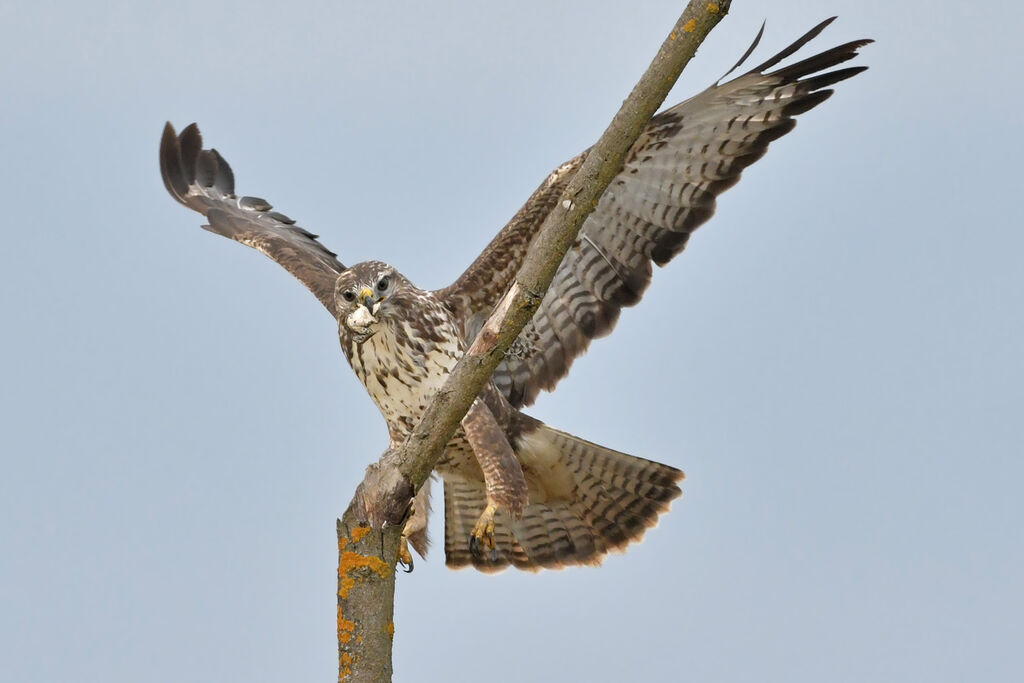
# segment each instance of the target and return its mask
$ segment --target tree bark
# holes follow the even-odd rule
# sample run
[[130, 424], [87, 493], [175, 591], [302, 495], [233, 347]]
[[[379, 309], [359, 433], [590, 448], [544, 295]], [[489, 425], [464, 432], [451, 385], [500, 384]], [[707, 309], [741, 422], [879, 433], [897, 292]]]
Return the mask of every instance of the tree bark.
[[392, 670], [392, 658], [395, 567], [402, 526], [413, 494], [423, 485], [466, 412], [510, 346], [537, 309], [557, 269], [583, 223], [625, 161], [626, 156], [706, 36], [728, 12], [730, 1], [691, 0], [648, 68], [564, 192], [556, 207], [547, 217], [511, 287], [431, 403], [407, 441], [368, 468], [367, 476], [338, 525], [339, 563], [338, 592], [339, 681], [390, 681]]
[[337, 631], [339, 651], [339, 681], [392, 681], [392, 646], [395, 628], [393, 619], [394, 605], [395, 570], [401, 527], [397, 526], [389, 529], [373, 529], [370, 525], [352, 521], [352, 515], [347, 514], [337, 522], [338, 549], [339, 553]]

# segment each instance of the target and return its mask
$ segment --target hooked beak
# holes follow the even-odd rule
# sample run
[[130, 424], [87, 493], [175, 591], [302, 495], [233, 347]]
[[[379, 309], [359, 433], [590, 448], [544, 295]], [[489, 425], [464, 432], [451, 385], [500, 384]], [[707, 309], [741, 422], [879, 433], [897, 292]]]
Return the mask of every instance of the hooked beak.
[[369, 310], [372, 315], [376, 314], [384, 297], [377, 297], [374, 291], [367, 287], [359, 291], [358, 299], [367, 310]]

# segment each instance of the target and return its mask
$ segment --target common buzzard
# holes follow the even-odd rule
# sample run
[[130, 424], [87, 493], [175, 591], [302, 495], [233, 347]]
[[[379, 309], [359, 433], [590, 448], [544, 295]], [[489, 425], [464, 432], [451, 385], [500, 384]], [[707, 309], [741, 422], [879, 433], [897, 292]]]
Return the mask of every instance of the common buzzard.
[[[761, 157], [771, 142], [793, 129], [796, 117], [829, 98], [832, 85], [864, 71], [864, 66], [837, 68], [870, 41], [858, 39], [770, 72], [824, 29], [830, 18], [758, 67], [726, 83], [717, 84], [654, 117], [564, 258], [539, 308], [479, 396], [435, 468], [444, 482], [446, 564], [495, 571], [511, 565], [527, 570], [599, 563], [605, 554], [639, 540], [680, 493], [681, 470], [609, 449], [557, 430], [521, 412], [543, 390], [552, 390], [592, 341], [611, 332], [623, 307], [636, 305], [651, 281], [652, 263], [662, 266], [683, 250], [692, 232], [712, 216], [718, 195], [739, 181], [742, 170]], [[195, 123], [178, 133], [167, 123], [160, 148], [161, 171], [168, 191], [181, 203], [206, 216], [206, 229], [260, 250], [309, 287], [336, 320], [343, 353], [387, 421], [392, 447], [406, 438], [491, 311], [510, 286], [542, 222], [586, 157], [587, 151], [555, 169], [473, 263], [449, 287], [431, 292], [418, 288], [387, 263], [372, 261], [346, 267], [311, 234], [262, 199], [235, 195], [233, 171], [215, 149], [204, 149]], [[426, 547], [426, 494], [424, 490], [406, 527], [405, 537], [421, 555]]]

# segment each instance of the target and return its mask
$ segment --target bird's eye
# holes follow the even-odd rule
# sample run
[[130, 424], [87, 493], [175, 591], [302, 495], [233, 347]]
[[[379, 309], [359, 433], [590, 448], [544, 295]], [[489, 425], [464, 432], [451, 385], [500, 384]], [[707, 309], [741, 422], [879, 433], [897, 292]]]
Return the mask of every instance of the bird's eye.
[[388, 289], [389, 283], [389, 278], [386, 276], [380, 279], [377, 284], [377, 289], [382, 292]]
[[342, 294], [343, 299], [348, 302], [354, 301], [356, 297], [354, 291], [350, 290], [345, 290]]

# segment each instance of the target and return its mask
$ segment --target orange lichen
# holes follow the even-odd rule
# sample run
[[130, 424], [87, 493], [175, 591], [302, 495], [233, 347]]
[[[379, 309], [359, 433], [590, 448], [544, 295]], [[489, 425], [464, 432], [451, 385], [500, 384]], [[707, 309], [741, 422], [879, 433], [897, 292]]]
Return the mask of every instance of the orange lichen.
[[340, 586], [338, 594], [342, 599], [347, 599], [349, 593], [355, 584], [355, 579], [347, 576], [340, 576]]
[[342, 681], [348, 678], [352, 673], [352, 666], [356, 663], [356, 658], [344, 652], [340, 654], [339, 663], [339, 681]]
[[[357, 543], [363, 539], [373, 529], [368, 526], [357, 526], [352, 532], [351, 542]], [[350, 542], [349, 538], [343, 536], [338, 539], [339, 552], [344, 550]]]
[[355, 624], [353, 621], [345, 619], [340, 605], [339, 604], [337, 622], [338, 638], [341, 643], [347, 643], [351, 640], [352, 634], [355, 629]]
[[697, 23], [695, 19], [690, 19], [683, 27], [683, 31], [690, 33], [694, 31]]
[[389, 635], [392, 639], [394, 636], [395, 629], [394, 625], [394, 622], [392, 621], [393, 622], [389, 622], [386, 628]]
[[706, 8], [709, 13], [716, 14], [720, 11], [720, 7], [717, 3], [709, 3]]
[[339, 580], [340, 586], [338, 594], [343, 599], [347, 599], [349, 592], [355, 585], [358, 578], [352, 574], [361, 570], [367, 569], [376, 573], [382, 578], [387, 578], [392, 570], [390, 566], [378, 557], [367, 556], [351, 551], [344, 551], [340, 553], [339, 564]]

